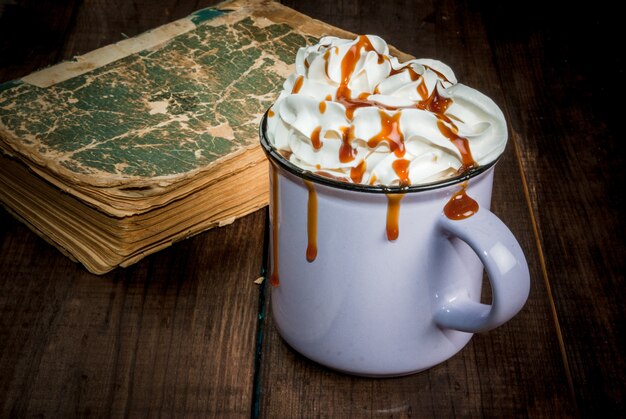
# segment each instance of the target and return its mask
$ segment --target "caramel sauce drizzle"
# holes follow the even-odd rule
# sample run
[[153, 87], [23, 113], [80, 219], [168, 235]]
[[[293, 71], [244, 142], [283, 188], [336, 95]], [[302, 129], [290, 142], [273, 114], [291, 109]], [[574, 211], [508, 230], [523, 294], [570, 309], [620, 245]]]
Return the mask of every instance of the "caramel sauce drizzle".
[[440, 118], [437, 122], [438, 127], [441, 133], [453, 143], [461, 154], [462, 166], [458, 171], [462, 173], [478, 165], [473, 158], [470, 148], [468, 139], [458, 135], [456, 126], [452, 123], [450, 123], [450, 127], [445, 124]]
[[[346, 109], [346, 117], [352, 121], [356, 109], [361, 107], [372, 106], [372, 102], [366, 99], [370, 94], [362, 94], [357, 98], [352, 98], [350, 89], [348, 87], [348, 83], [354, 71], [359, 59], [361, 49], [365, 49], [365, 51], [376, 51], [367, 36], [361, 35], [356, 42], [348, 51], [344, 56], [341, 63], [341, 81], [337, 91], [335, 100], [339, 103], [343, 104]], [[326, 63], [326, 70], [328, 70], [328, 60], [325, 53]], [[379, 53], [378, 63], [381, 64], [381, 56]]]
[[[323, 58], [325, 62], [325, 71], [328, 76], [329, 57], [330, 57], [331, 50], [329, 49], [327, 50], [326, 50], [323, 56]], [[337, 48], [334, 49], [338, 50]]]
[[322, 145], [323, 145], [320, 139], [321, 126], [317, 126], [312, 132], [310, 136], [312, 145], [315, 150], [317, 150], [321, 149]]
[[351, 125], [346, 127], [347, 126], [340, 127], [342, 134], [342, 143], [339, 150], [339, 158], [340, 162], [344, 163], [352, 161], [355, 159], [356, 151], [352, 147], [351, 143], [354, 136], [354, 127], [355, 126]]
[[410, 63], [403, 66], [398, 69], [394, 69], [392, 68], [390, 72], [390, 76], [392, 76], [400, 73], [406, 70], [409, 74], [411, 80], [414, 81], [418, 80], [421, 76], [411, 67]]
[[477, 202], [466, 194], [466, 190], [468, 183], [466, 180], [462, 185], [460, 190], [455, 193], [444, 207], [444, 213], [447, 218], [454, 220], [460, 220], [468, 218], [478, 212], [479, 206]]
[[[425, 82], [424, 77], [416, 72], [409, 63], [397, 69], [391, 69], [390, 76], [400, 73], [404, 71], [408, 71], [411, 81], [416, 81], [419, 79], [421, 79], [417, 86], [417, 91], [422, 99], [422, 106], [417, 105], [418, 108], [423, 109], [428, 109], [424, 107], [422, 107], [429, 98], [428, 91]], [[431, 70], [437, 75], [439, 79], [449, 82], [449, 80], [441, 73], [425, 65], [422, 65], [427, 69]]]
[[399, 186], [404, 187], [410, 185], [409, 172], [409, 167], [410, 161], [405, 159], [397, 159], [392, 163], [392, 167], [399, 179]]
[[[467, 139], [458, 135], [458, 129], [445, 113], [452, 103], [452, 99], [442, 97], [436, 87], [429, 96], [423, 76], [419, 74], [408, 64], [398, 69], [391, 69], [390, 76], [407, 70], [412, 81], [420, 80], [417, 86], [417, 90], [422, 100], [413, 106], [403, 108], [415, 108], [430, 111], [439, 118], [438, 125], [440, 132], [456, 146], [462, 157], [463, 171], [476, 166], [469, 148], [469, 143]], [[337, 90], [335, 101], [344, 105], [347, 119], [352, 120], [356, 109], [363, 107], [375, 106], [387, 110], [395, 110], [402, 109], [382, 105], [369, 100], [369, 93], [362, 93], [354, 99], [348, 84], [357, 64], [362, 49], [377, 52], [367, 37], [362, 34], [345, 54], [341, 63], [341, 78], [340, 85]], [[382, 129], [380, 133], [368, 140], [368, 146], [375, 147], [385, 139], [398, 158], [405, 154], [404, 138], [399, 125], [400, 112], [392, 116], [380, 109]], [[352, 147], [353, 129], [342, 129], [342, 144], [340, 148], [340, 161], [345, 163], [354, 160], [355, 153]], [[450, 82], [443, 74], [425, 65], [423, 66], [432, 71], [442, 80]], [[329, 57], [331, 49], [324, 53], [326, 73], [328, 74]], [[388, 57], [378, 53], [378, 63], [382, 64]], [[338, 48], [334, 47], [335, 53], [338, 54]], [[446, 126], [443, 122], [449, 123], [450, 127]]]
[[419, 109], [427, 110], [446, 120], [446, 122], [449, 122], [449, 118], [444, 115], [444, 114], [448, 108], [452, 103], [452, 99], [443, 97], [439, 95], [437, 88], [434, 88], [432, 94], [426, 99], [419, 102], [416, 106]]
[[422, 98], [422, 102], [428, 99], [428, 91], [423, 76], [417, 86], [417, 91], [420, 96]]
[[356, 109], [364, 107], [376, 106], [375, 103], [363, 97], [364, 95], [370, 96], [366, 93], [360, 95], [356, 98], [349, 98], [338, 96], [336, 101], [344, 105], [346, 109], [346, 116], [348, 120], [353, 120]]
[[365, 160], [362, 160], [358, 165], [350, 169], [350, 177], [354, 183], [361, 183], [363, 177], [366, 170], [367, 165]]
[[292, 89], [291, 94], [298, 94], [303, 84], [304, 78], [304, 76], [300, 75], [296, 80]]
[[279, 286], [280, 280], [279, 281], [278, 248], [278, 208], [279, 202], [278, 177], [277, 168], [271, 163], [270, 168], [272, 184], [271, 205], [271, 212], [272, 238], [272, 255], [273, 259], [272, 272], [270, 276], [270, 284], [274, 287]]
[[[368, 99], [371, 94], [361, 93], [354, 99], [348, 84], [358, 62], [361, 50], [377, 52], [366, 36], [361, 35], [344, 56], [341, 63], [341, 81], [336, 93], [335, 102], [343, 104], [346, 110], [346, 118], [352, 122], [356, 108], [378, 106], [381, 123], [381, 131], [368, 140], [368, 146], [374, 148], [384, 140], [398, 158], [392, 163], [392, 167], [399, 179], [400, 186], [410, 186], [409, 169], [409, 161], [403, 158], [406, 151], [403, 134], [400, 127], [400, 111], [390, 116], [385, 110], [392, 111], [404, 108], [416, 108], [434, 113], [438, 119], [437, 123], [439, 131], [454, 144], [461, 154], [463, 167], [459, 170], [463, 172], [477, 165], [472, 156], [468, 139], [458, 135], [458, 128], [445, 113], [452, 103], [452, 99], [442, 97], [435, 86], [430, 96], [423, 76], [419, 74], [408, 64], [398, 69], [391, 69], [390, 76], [406, 70], [412, 81], [418, 81], [416, 89], [421, 100], [412, 106], [406, 107], [388, 107]], [[478, 204], [466, 194], [467, 181], [460, 191], [454, 194], [444, 208], [444, 212], [447, 217], [456, 220], [470, 217], [478, 211]], [[309, 191], [307, 221], [308, 244], [306, 254], [307, 261], [312, 262], [317, 256], [317, 197], [315, 189], [309, 181], [304, 181]], [[399, 221], [400, 203], [404, 194], [387, 194], [388, 201], [386, 225], [386, 233], [389, 241], [395, 241], [399, 236]], [[339, 151], [339, 160], [343, 163], [354, 161], [357, 152], [351, 147], [354, 136], [354, 125], [340, 127], [342, 142]], [[277, 217], [278, 195], [276, 186], [272, 195], [273, 205], [272, 209], [274, 246], [274, 271], [270, 279], [271, 285], [278, 286], [277, 229]], [[315, 174], [340, 181], [361, 183], [367, 164], [364, 160], [350, 170], [350, 179], [340, 177], [318, 170]], [[318, 125], [312, 132], [311, 139], [314, 148], [319, 149], [322, 145], [319, 137], [321, 129]], [[298, 93], [304, 81], [301, 75], [295, 83], [291, 93]], [[324, 53], [325, 69], [327, 75], [331, 48]], [[450, 82], [444, 75], [428, 66], [423, 66], [432, 71], [442, 80]], [[382, 64], [389, 57], [378, 53], [378, 64]], [[318, 110], [323, 114], [326, 110], [326, 101], [321, 101]], [[274, 168], [273, 173], [274, 184], [278, 185]], [[369, 184], [374, 184], [377, 178], [373, 175]], [[336, 46], [333, 51], [338, 55], [339, 50]], [[327, 95], [325, 100], [332, 100], [331, 95]], [[373, 92], [379, 94], [378, 85]]]
[[387, 142], [392, 152], [394, 152], [397, 157], [403, 157], [406, 151], [404, 141], [404, 136], [400, 128], [400, 120], [401, 114], [400, 112], [390, 115], [379, 109], [379, 113], [381, 121], [381, 131], [369, 140], [367, 144], [371, 148], [375, 148], [383, 141]]
[[400, 202], [404, 196], [404, 194], [387, 194], [388, 201], [387, 212], [386, 227], [386, 231], [387, 237], [389, 241], [395, 241], [399, 236], [399, 224]]
[[318, 214], [317, 195], [313, 184], [309, 181], [305, 180], [305, 184], [308, 190], [307, 220], [307, 227], [308, 243], [306, 251], [306, 258], [308, 262], [312, 262], [316, 259], [317, 253], [317, 222]]

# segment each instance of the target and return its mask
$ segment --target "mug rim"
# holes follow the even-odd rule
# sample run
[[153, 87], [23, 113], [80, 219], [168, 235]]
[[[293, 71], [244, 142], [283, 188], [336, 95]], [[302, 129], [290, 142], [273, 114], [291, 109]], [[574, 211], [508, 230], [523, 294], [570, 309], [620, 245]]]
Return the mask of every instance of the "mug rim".
[[271, 164], [276, 164], [285, 170], [302, 179], [333, 188], [359, 192], [378, 194], [400, 194], [413, 193], [443, 188], [461, 183], [477, 176], [485, 172], [496, 164], [502, 156], [502, 153], [494, 160], [488, 164], [473, 168], [457, 176], [437, 181], [415, 185], [403, 186], [370, 185], [345, 182], [318, 175], [311, 171], [303, 169], [292, 163], [280, 154], [276, 148], [270, 143], [266, 135], [266, 130], [268, 114], [270, 107], [263, 115], [259, 128], [260, 143]]

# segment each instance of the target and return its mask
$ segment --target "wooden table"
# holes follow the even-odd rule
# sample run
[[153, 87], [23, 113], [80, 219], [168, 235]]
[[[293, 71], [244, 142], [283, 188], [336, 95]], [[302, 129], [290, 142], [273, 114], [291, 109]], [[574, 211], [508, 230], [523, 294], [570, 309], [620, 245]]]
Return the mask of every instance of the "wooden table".
[[[216, 229], [177, 244], [132, 266], [98, 277], [75, 264], [0, 209], [0, 417], [138, 416], [143, 417], [383, 417], [521, 417], [624, 416], [624, 319], [625, 228], [624, 215], [624, 155], [617, 150], [623, 138], [617, 136], [624, 63], [622, 51], [599, 48], [620, 40], [616, 14], [602, 4], [560, 7], [533, 0], [504, 6], [497, 2], [453, 1], [434, 2], [397, 0], [364, 2], [334, 1], [285, 1], [289, 7], [357, 33], [376, 33], [400, 49], [419, 57], [433, 57], [450, 64], [461, 81], [486, 93], [502, 107], [509, 122], [510, 142], [496, 171], [493, 210], [511, 227], [526, 253], [532, 277], [531, 295], [523, 311], [510, 322], [491, 332], [477, 336], [453, 359], [422, 373], [395, 379], [354, 378], [315, 365], [289, 349], [279, 338], [269, 315], [269, 290], [252, 282], [261, 274], [266, 210], [261, 210], [226, 227]], [[17, 78], [32, 71], [185, 16], [211, 1], [115, 1], [0, 1], [0, 82]]]

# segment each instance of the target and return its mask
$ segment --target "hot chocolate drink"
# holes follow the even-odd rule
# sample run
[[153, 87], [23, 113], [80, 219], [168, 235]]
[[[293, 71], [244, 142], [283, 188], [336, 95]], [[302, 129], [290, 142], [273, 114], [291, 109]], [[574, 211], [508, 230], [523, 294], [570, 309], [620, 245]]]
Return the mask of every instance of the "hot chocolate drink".
[[[271, 163], [269, 282], [272, 286], [271, 303], [274, 323], [287, 343], [302, 354], [326, 366], [358, 375], [389, 376], [419, 372], [451, 357], [468, 342], [472, 333], [489, 330], [511, 319], [522, 307], [530, 290], [528, 268], [522, 250], [509, 229], [489, 209], [495, 163], [506, 145], [507, 131], [503, 114], [494, 102], [476, 90], [458, 83], [450, 68], [437, 60], [417, 59], [402, 63], [390, 55], [387, 44], [377, 36], [367, 35], [348, 40], [326, 36], [315, 45], [298, 50], [295, 73], [286, 79], [283, 92], [261, 121], [260, 141]], [[492, 305], [480, 303], [484, 267], [492, 288]]]
[[285, 80], [283, 92], [268, 113], [267, 136], [272, 145], [283, 152], [290, 162], [307, 171], [347, 182], [370, 185], [403, 186], [423, 184], [453, 177], [493, 161], [503, 152], [507, 139], [507, 128], [502, 112], [493, 101], [478, 91], [457, 82], [455, 75], [447, 65], [433, 59], [416, 59], [401, 63], [391, 55], [385, 41], [374, 35], [362, 35], [353, 40], [325, 37], [318, 44], [300, 49], [297, 55], [295, 72]]

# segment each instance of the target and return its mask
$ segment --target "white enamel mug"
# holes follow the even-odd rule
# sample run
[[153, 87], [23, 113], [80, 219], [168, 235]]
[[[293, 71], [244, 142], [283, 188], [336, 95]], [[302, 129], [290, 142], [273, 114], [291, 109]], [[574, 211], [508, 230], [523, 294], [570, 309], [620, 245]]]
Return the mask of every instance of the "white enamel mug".
[[[303, 171], [282, 157], [264, 137], [265, 116], [260, 129], [261, 143], [271, 163], [270, 236], [269, 276], [272, 282], [271, 297], [272, 316], [282, 338], [294, 349], [310, 359], [331, 368], [356, 375], [385, 377], [416, 373], [449, 359], [466, 345], [474, 333], [492, 329], [511, 319], [523, 306], [530, 291], [529, 271], [523, 252], [510, 230], [489, 210], [491, 197], [494, 165], [483, 167], [461, 177], [421, 186], [388, 188], [350, 184]], [[467, 218], [456, 221], [447, 217], [442, 209], [462, 190], [479, 204], [478, 212]], [[492, 291], [491, 305], [480, 303], [483, 269], [487, 271]], [[395, 207], [398, 238], [391, 240], [387, 230], [394, 221]]]

